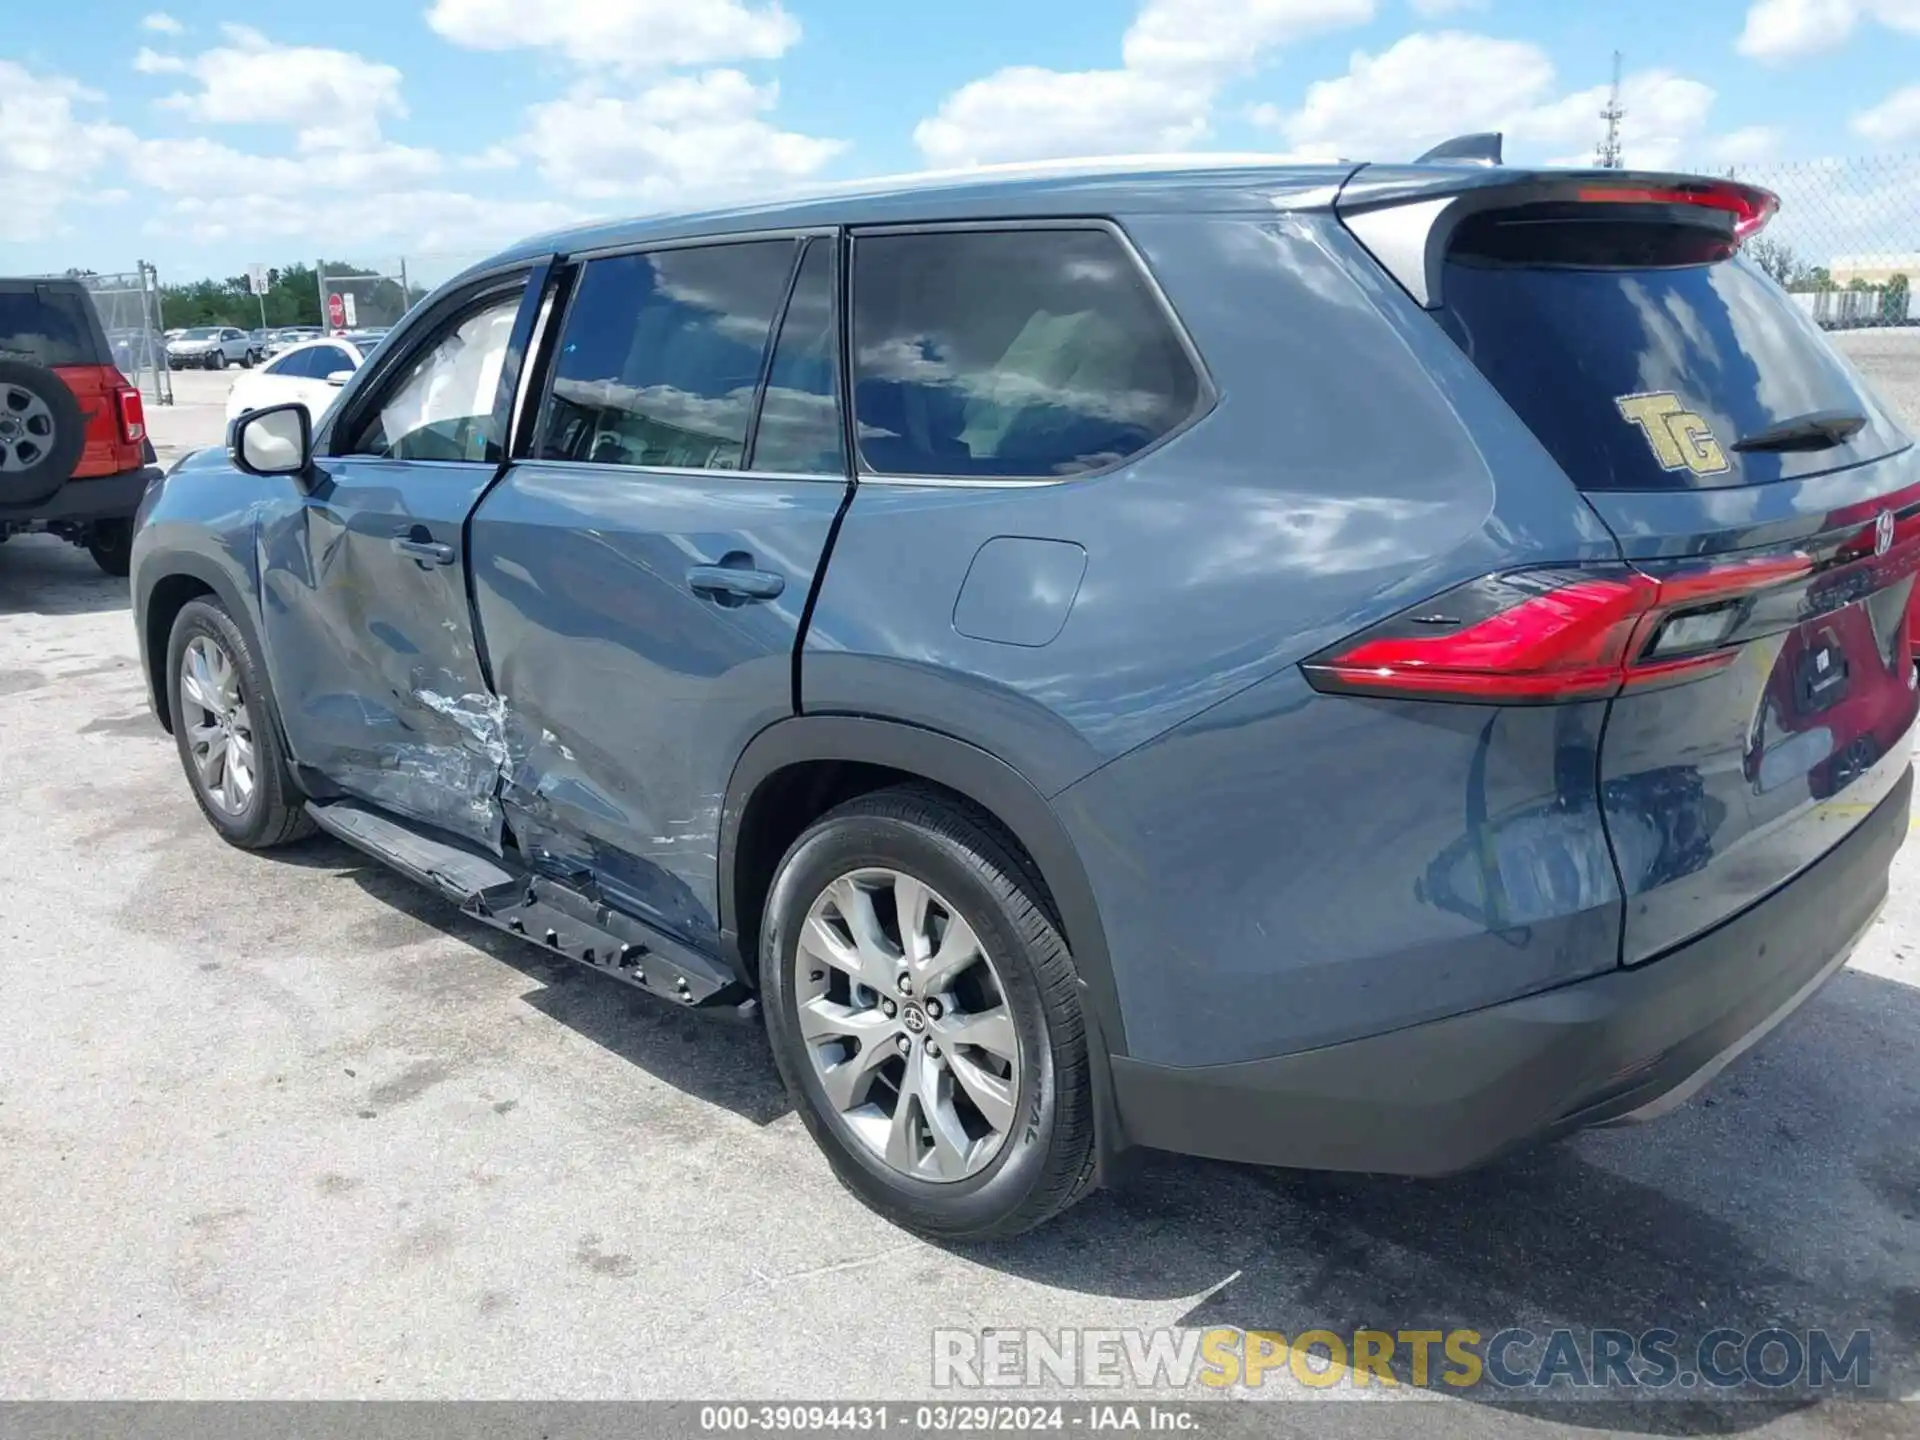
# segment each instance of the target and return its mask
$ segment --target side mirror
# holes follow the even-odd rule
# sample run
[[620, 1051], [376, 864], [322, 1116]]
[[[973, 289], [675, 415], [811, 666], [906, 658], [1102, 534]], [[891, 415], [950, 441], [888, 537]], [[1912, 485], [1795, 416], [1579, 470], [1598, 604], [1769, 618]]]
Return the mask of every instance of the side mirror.
[[243, 472], [263, 476], [298, 475], [308, 470], [312, 456], [312, 420], [306, 405], [296, 402], [256, 410], [237, 418], [230, 428], [229, 449], [235, 463]]
[[335, 387], [342, 387], [352, 378], [355, 372], [351, 370], [338, 370], [325, 375], [325, 383]]

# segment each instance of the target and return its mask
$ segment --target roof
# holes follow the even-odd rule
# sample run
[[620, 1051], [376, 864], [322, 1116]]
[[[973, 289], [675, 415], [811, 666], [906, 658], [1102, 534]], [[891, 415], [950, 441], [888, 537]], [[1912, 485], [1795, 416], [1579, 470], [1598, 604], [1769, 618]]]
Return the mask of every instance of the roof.
[[1037, 218], [1165, 212], [1198, 213], [1310, 207], [1327, 204], [1357, 166], [1351, 162], [1298, 162], [1283, 155], [1126, 156], [975, 168], [884, 177], [784, 194], [758, 203], [722, 209], [603, 222], [535, 236], [500, 253], [486, 265], [548, 253], [568, 253], [679, 238], [827, 225], [904, 223], [983, 218]]

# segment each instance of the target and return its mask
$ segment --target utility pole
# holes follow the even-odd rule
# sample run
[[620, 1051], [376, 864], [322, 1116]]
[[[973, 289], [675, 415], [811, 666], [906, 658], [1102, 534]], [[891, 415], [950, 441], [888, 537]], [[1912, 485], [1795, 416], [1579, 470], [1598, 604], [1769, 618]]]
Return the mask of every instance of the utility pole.
[[1620, 135], [1620, 123], [1625, 114], [1621, 99], [1621, 74], [1622, 54], [1616, 50], [1612, 58], [1612, 78], [1608, 101], [1600, 114], [1607, 127], [1604, 137], [1596, 147], [1595, 160], [1597, 167], [1608, 169], [1624, 168]]

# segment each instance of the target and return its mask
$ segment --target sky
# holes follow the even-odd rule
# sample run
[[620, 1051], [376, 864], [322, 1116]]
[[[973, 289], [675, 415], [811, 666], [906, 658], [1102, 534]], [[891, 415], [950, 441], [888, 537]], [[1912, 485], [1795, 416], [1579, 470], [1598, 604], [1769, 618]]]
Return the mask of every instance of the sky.
[[146, 258], [170, 281], [239, 273], [250, 263], [331, 257], [379, 266], [405, 254], [415, 275], [434, 278], [521, 236], [589, 218], [699, 206], [869, 176], [1076, 155], [1224, 150], [1322, 158], [1408, 159], [1447, 134], [1502, 129], [1509, 160], [1586, 162], [1598, 137], [1612, 51], [1624, 52], [1625, 158], [1629, 166], [1707, 168], [1920, 152], [1920, 0], [983, 0], [328, 0], [325, 5], [235, 0], [23, 0], [14, 24], [0, 28], [0, 273], [127, 269]]

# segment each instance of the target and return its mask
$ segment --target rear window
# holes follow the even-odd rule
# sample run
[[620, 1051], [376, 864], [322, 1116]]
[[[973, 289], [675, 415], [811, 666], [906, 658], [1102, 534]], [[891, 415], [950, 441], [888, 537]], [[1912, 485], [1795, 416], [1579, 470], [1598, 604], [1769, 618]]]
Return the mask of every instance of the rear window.
[[[1444, 270], [1442, 320], [1449, 332], [1575, 482], [1586, 490], [1649, 490], [1735, 486], [1813, 474], [1879, 457], [1900, 443], [1816, 328], [1786, 294], [1718, 236], [1688, 227], [1617, 222], [1526, 221], [1505, 213], [1462, 226]], [[1824, 448], [1740, 453], [1734, 444], [1803, 417], [1836, 410], [1866, 417], [1869, 423], [1849, 441]]]
[[102, 364], [96, 352], [91, 319], [86, 313], [87, 301], [75, 292], [53, 289], [0, 289], [0, 359], [16, 360], [47, 367]]

